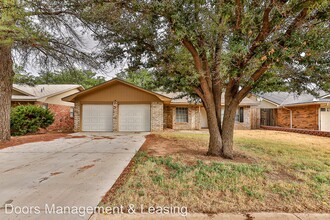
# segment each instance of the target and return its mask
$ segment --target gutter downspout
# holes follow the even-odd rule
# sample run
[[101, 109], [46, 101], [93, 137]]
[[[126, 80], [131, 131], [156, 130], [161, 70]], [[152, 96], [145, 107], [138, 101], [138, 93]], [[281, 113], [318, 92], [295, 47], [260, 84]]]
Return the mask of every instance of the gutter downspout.
[[292, 110], [283, 106], [282, 107], [282, 108], [290, 111], [290, 128], [292, 128]]

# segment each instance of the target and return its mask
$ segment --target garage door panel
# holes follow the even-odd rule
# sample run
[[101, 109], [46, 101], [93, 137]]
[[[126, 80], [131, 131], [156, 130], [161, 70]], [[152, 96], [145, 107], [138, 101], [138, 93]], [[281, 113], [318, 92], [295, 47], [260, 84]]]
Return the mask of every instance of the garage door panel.
[[148, 104], [138, 104], [126, 105], [122, 104], [124, 105], [119, 105], [119, 130], [122, 131], [150, 131], [150, 105]]
[[92, 104], [85, 104], [83, 105], [82, 124], [82, 130], [85, 131], [112, 131], [113, 129], [112, 122], [113, 106], [109, 104], [100, 105]]

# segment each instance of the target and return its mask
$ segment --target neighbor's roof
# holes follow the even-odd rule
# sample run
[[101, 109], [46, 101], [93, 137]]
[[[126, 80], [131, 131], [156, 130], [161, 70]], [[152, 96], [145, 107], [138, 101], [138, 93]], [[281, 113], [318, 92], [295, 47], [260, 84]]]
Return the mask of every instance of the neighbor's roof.
[[[176, 93], [175, 93], [157, 92], [159, 91], [155, 92], [157, 93], [167, 97], [171, 99], [171, 103], [192, 103], [187, 96], [184, 96], [183, 93], [178, 92]], [[198, 102], [197, 104], [199, 104]]]
[[27, 85], [14, 84], [13, 86], [13, 90], [15, 90], [24, 95], [12, 95], [12, 100], [15, 101], [21, 100], [24, 101], [35, 101], [42, 98], [50, 97], [69, 91], [74, 89], [78, 89], [83, 92], [84, 88], [80, 85], [70, 84], [62, 84], [50, 85], [46, 84], [40, 85], [31, 86]]
[[303, 93], [299, 95], [295, 93], [281, 92], [275, 92], [260, 94], [258, 96], [277, 104], [280, 106], [302, 105], [305, 104], [326, 103], [330, 102], [330, 94], [324, 91], [319, 91], [319, 96], [315, 96], [307, 93]]
[[38, 98], [34, 96], [30, 96], [18, 95], [12, 95], [12, 101], [37, 101]]
[[[183, 96], [183, 93], [178, 92], [176, 93], [156, 92], [158, 93], [168, 97], [172, 99], [171, 104], [185, 104], [189, 103], [194, 104], [202, 104], [200, 103], [195, 103], [190, 100], [188, 96]], [[240, 106], [252, 106], [259, 105], [259, 103], [251, 99], [246, 97], [241, 101]], [[225, 101], [224, 95], [223, 93], [222, 95], [221, 104], [224, 105], [224, 99]]]

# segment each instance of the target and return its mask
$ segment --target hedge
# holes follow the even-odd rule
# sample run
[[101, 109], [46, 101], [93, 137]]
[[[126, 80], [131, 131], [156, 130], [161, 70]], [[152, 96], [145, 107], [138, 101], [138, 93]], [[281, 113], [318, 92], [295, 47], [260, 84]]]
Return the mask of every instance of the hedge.
[[35, 133], [41, 128], [46, 128], [54, 122], [54, 116], [52, 112], [39, 106], [31, 105], [20, 105], [13, 108], [12, 108], [10, 117], [11, 131], [12, 135], [24, 135], [28, 133]]

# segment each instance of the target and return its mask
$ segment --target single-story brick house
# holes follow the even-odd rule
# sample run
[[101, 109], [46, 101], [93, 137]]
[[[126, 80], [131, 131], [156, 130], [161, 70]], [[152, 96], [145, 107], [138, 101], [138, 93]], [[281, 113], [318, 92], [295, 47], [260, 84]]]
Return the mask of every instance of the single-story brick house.
[[[206, 114], [203, 106], [199, 103], [195, 103], [189, 102], [187, 98], [176, 98], [179, 94], [173, 94], [153, 92], [139, 87], [122, 80], [116, 78], [91, 88], [77, 93], [64, 98], [62, 100], [74, 103], [74, 131], [161, 131], [167, 128], [174, 129], [197, 130], [207, 126]], [[251, 115], [258, 111], [251, 110], [259, 103], [247, 98], [242, 101], [237, 112], [237, 128], [250, 129], [257, 125], [252, 121]]]
[[26, 104], [38, 105], [48, 109], [54, 113], [54, 117], [55, 119], [54, 123], [47, 128], [48, 131], [72, 131], [74, 123], [73, 116], [73, 112], [74, 104], [69, 102], [62, 101], [62, 98], [67, 96], [84, 90], [83, 86], [77, 85], [70, 85], [66, 84], [62, 85], [37, 85], [33, 86], [14, 84], [12, 92], [12, 99], [11, 103], [12, 107], [19, 105], [28, 105]]
[[320, 90], [319, 96], [315, 96], [305, 93], [299, 95], [294, 93], [280, 92], [265, 93], [257, 95], [255, 94], [250, 94], [249, 98], [260, 103], [259, 107], [261, 112], [260, 123], [261, 125], [270, 126], [276, 126], [288, 128], [292, 128], [313, 130], [326, 131], [330, 132], [330, 94]]

